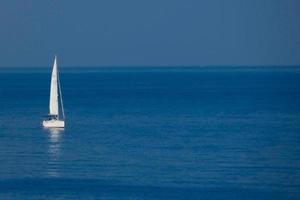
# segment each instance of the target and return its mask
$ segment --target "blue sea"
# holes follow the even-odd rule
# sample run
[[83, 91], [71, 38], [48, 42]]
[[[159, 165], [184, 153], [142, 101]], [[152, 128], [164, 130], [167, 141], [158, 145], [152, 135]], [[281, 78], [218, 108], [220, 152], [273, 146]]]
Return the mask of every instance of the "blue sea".
[[59, 70], [66, 117], [66, 128], [62, 130], [48, 130], [41, 127], [43, 116], [48, 114], [50, 74], [51, 68], [21, 68], [0, 68], [0, 200], [26, 200], [107, 199], [111, 200], [120, 199], [149, 200], [164, 199], [206, 199], [265, 199], [300, 199], [300, 68], [294, 67], [132, 67], [73, 68], [63, 67]]

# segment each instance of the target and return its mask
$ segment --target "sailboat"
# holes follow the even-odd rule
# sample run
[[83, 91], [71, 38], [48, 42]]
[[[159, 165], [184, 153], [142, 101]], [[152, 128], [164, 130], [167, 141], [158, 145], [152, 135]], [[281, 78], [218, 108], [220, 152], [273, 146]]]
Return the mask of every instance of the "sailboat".
[[[59, 76], [57, 64], [57, 58], [55, 55], [54, 63], [53, 65], [51, 79], [50, 91], [49, 110], [48, 118], [43, 120], [42, 125], [46, 128], [64, 128], [65, 126], [65, 116], [64, 112], [62, 96], [61, 91]], [[62, 116], [60, 116], [59, 104], [60, 104], [61, 108]], [[60, 103], [58, 100], [58, 98], [60, 98]]]

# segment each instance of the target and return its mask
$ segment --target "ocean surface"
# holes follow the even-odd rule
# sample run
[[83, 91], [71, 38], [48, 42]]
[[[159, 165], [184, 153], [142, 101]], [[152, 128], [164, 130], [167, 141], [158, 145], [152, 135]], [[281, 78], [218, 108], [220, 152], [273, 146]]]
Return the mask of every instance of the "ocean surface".
[[110, 68], [60, 68], [60, 74], [66, 118], [66, 128], [62, 130], [46, 130], [41, 127], [41, 121], [48, 112], [50, 75], [51, 68], [0, 68], [0, 200], [83, 199], [126, 199], [143, 200], [166, 199], [273, 199], [300, 199], [300, 67], [190, 67], [140, 68], [136, 67]]

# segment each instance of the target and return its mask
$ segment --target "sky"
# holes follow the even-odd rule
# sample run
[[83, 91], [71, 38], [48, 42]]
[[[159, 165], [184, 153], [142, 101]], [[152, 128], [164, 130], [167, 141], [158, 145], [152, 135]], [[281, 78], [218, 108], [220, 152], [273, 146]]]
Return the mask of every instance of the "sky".
[[66, 66], [196, 66], [232, 65], [236, 66], [273, 65], [300, 65], [300, 0], [294, 0], [84, 0], [0, 0], [0, 67], [23, 66], [48, 66], [53, 60], [54, 54], [57, 54], [61, 65]]

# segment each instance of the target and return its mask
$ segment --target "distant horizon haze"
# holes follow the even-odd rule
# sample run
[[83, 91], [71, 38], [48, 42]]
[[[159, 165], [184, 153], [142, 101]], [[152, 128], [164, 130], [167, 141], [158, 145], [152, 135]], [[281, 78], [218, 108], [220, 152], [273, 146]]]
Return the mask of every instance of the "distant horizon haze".
[[1, 26], [0, 35], [0, 67], [48, 67], [53, 63], [54, 55], [57, 54], [60, 66], [67, 67], [124, 67], [129, 66], [156, 67], [179, 66], [177, 67], [211, 66], [300, 66], [300, 1], [296, 0], [247, 0], [243, 1], [235, 0], [222, 1], [224, 0], [199, 1], [193, 0], [170, 0], [158, 1], [134, 0], [122, 1], [118, 0], [100, 1], [93, 0], [86, 2], [81, 1], [51, 0], [38, 1], [32, 0], [23, 1], [13, 0], [2, 0], [0, 4], [0, 22]]

